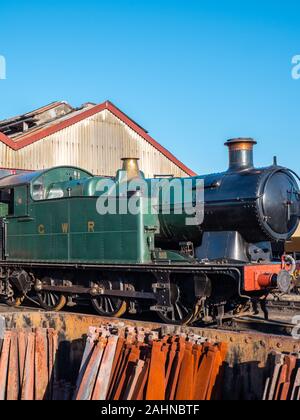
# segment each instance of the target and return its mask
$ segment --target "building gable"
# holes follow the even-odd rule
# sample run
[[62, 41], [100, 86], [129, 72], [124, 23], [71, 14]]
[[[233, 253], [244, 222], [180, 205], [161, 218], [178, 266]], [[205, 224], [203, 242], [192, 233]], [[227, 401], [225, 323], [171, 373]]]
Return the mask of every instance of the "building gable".
[[28, 170], [34, 170], [62, 164], [80, 166], [84, 167], [96, 174], [103, 175], [113, 175], [116, 169], [120, 168], [120, 158], [125, 157], [140, 157], [141, 165], [147, 176], [159, 175], [192, 176], [196, 174], [188, 168], [167, 150], [158, 143], [142, 128], [109, 101], [99, 105], [91, 106], [77, 113], [68, 115], [63, 119], [44, 127], [38, 128], [28, 133], [24, 133], [13, 139], [0, 132], [0, 166], [4, 168], [12, 168]]
[[[146, 176], [163, 175], [181, 176], [194, 175], [191, 171], [182, 164], [172, 155], [151, 138], [145, 131], [117, 109], [106, 102], [106, 106], [101, 106], [94, 107], [74, 117], [60, 122], [54, 126], [40, 129], [33, 133], [23, 135], [16, 140], [9, 139], [9, 143], [0, 141], [0, 167], [5, 168], [13, 168], [27, 170], [45, 169], [52, 166], [63, 165], [70, 165], [79, 166], [87, 169], [95, 174], [113, 176], [121, 164], [121, 157], [140, 157], [140, 166], [145, 172]], [[96, 107], [98, 112], [94, 112]]]

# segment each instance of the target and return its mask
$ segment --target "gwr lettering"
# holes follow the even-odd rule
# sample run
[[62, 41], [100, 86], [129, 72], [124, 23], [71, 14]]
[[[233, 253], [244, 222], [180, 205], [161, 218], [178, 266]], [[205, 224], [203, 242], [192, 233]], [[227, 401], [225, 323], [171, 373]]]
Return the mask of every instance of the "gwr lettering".
[[41, 225], [38, 226], [38, 233], [41, 234], [45, 234], [45, 226], [41, 224]]
[[69, 224], [68, 223], [64, 223], [63, 225], [62, 223], [62, 232], [66, 234], [67, 232], [68, 234], [69, 228]]
[[94, 233], [95, 231], [95, 222], [93, 221], [89, 221], [88, 224], [88, 232], [90, 233]]

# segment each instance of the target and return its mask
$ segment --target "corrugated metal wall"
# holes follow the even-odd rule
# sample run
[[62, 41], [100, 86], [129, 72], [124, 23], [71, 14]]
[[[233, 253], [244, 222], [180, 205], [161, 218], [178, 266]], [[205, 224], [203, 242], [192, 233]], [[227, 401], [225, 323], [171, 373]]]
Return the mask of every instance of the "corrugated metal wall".
[[29, 170], [43, 169], [61, 165], [72, 165], [81, 167], [90, 171], [94, 174], [114, 176], [121, 165], [121, 157], [140, 157], [140, 167], [145, 173], [146, 177], [152, 177], [156, 175], [172, 175], [181, 177], [187, 174], [129, 127], [106, 109], [96, 115], [41, 140], [18, 151], [12, 150], [0, 141], [0, 166], [6, 168], [13, 168]]
[[298, 253], [300, 252], [300, 225], [299, 227], [291, 240], [287, 242], [285, 246], [286, 252], [293, 253], [295, 252]]
[[299, 226], [295, 234], [294, 235], [295, 238], [300, 238], [300, 226]]

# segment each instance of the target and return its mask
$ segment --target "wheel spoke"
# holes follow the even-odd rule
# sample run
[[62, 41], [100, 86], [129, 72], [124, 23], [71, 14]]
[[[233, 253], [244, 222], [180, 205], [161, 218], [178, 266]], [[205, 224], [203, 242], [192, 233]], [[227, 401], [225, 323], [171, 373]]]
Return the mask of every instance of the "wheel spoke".
[[185, 304], [180, 303], [179, 304], [186, 314], [190, 313], [189, 312], [188, 308], [184, 305]]
[[108, 300], [110, 308], [110, 311], [113, 312], [114, 312], [114, 307], [111, 299], [109, 297]]
[[182, 320], [183, 319], [183, 315], [179, 305], [178, 303], [175, 303], [175, 307], [176, 307], [179, 318], [179, 320]]
[[163, 312], [158, 311], [157, 313], [164, 322], [173, 324], [178, 325], [183, 325], [192, 321], [195, 310], [195, 302], [191, 302], [186, 293], [184, 293], [184, 283], [175, 282], [171, 284], [171, 303], [172, 309], [163, 311]]
[[[104, 296], [100, 296], [94, 298], [91, 300], [92, 304], [98, 313], [102, 316], [107, 316], [111, 317], [116, 316], [121, 316], [126, 310], [126, 306], [123, 300], [116, 297]], [[119, 282], [108, 281], [104, 281], [98, 283], [100, 287], [106, 290], [119, 290], [120, 286]]]
[[109, 313], [108, 306], [108, 299], [106, 298], [104, 298], [105, 302], [105, 312], [108, 313]]
[[66, 302], [66, 297], [63, 295], [57, 294], [49, 291], [41, 291], [41, 292], [37, 294], [38, 299], [40, 304], [43, 309], [50, 311], [58, 311], [62, 309], [65, 306]]
[[56, 302], [55, 301], [55, 295], [54, 294], [50, 294], [51, 302], [52, 300], [52, 304], [54, 307]]

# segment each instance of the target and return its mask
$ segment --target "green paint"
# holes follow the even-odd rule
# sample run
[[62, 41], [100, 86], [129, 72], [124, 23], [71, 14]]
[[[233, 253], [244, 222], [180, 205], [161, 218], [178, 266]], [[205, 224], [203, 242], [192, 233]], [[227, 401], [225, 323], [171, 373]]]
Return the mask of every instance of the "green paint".
[[[151, 263], [155, 240], [155, 230], [158, 226], [157, 216], [149, 214], [150, 202], [149, 198], [140, 198], [140, 205], [146, 210], [137, 216], [126, 214], [106, 215], [102, 216], [97, 213], [96, 208], [97, 197], [95, 195], [95, 187], [100, 178], [92, 177], [84, 171], [77, 170], [77, 179], [71, 178], [75, 168], [56, 168], [51, 171], [47, 171], [31, 177], [27, 183], [23, 185], [10, 186], [13, 193], [13, 214], [7, 217], [7, 252], [10, 260], [86, 262], [111, 264]], [[125, 199], [121, 197], [118, 202]], [[0, 189], [5, 187], [0, 185]]]

